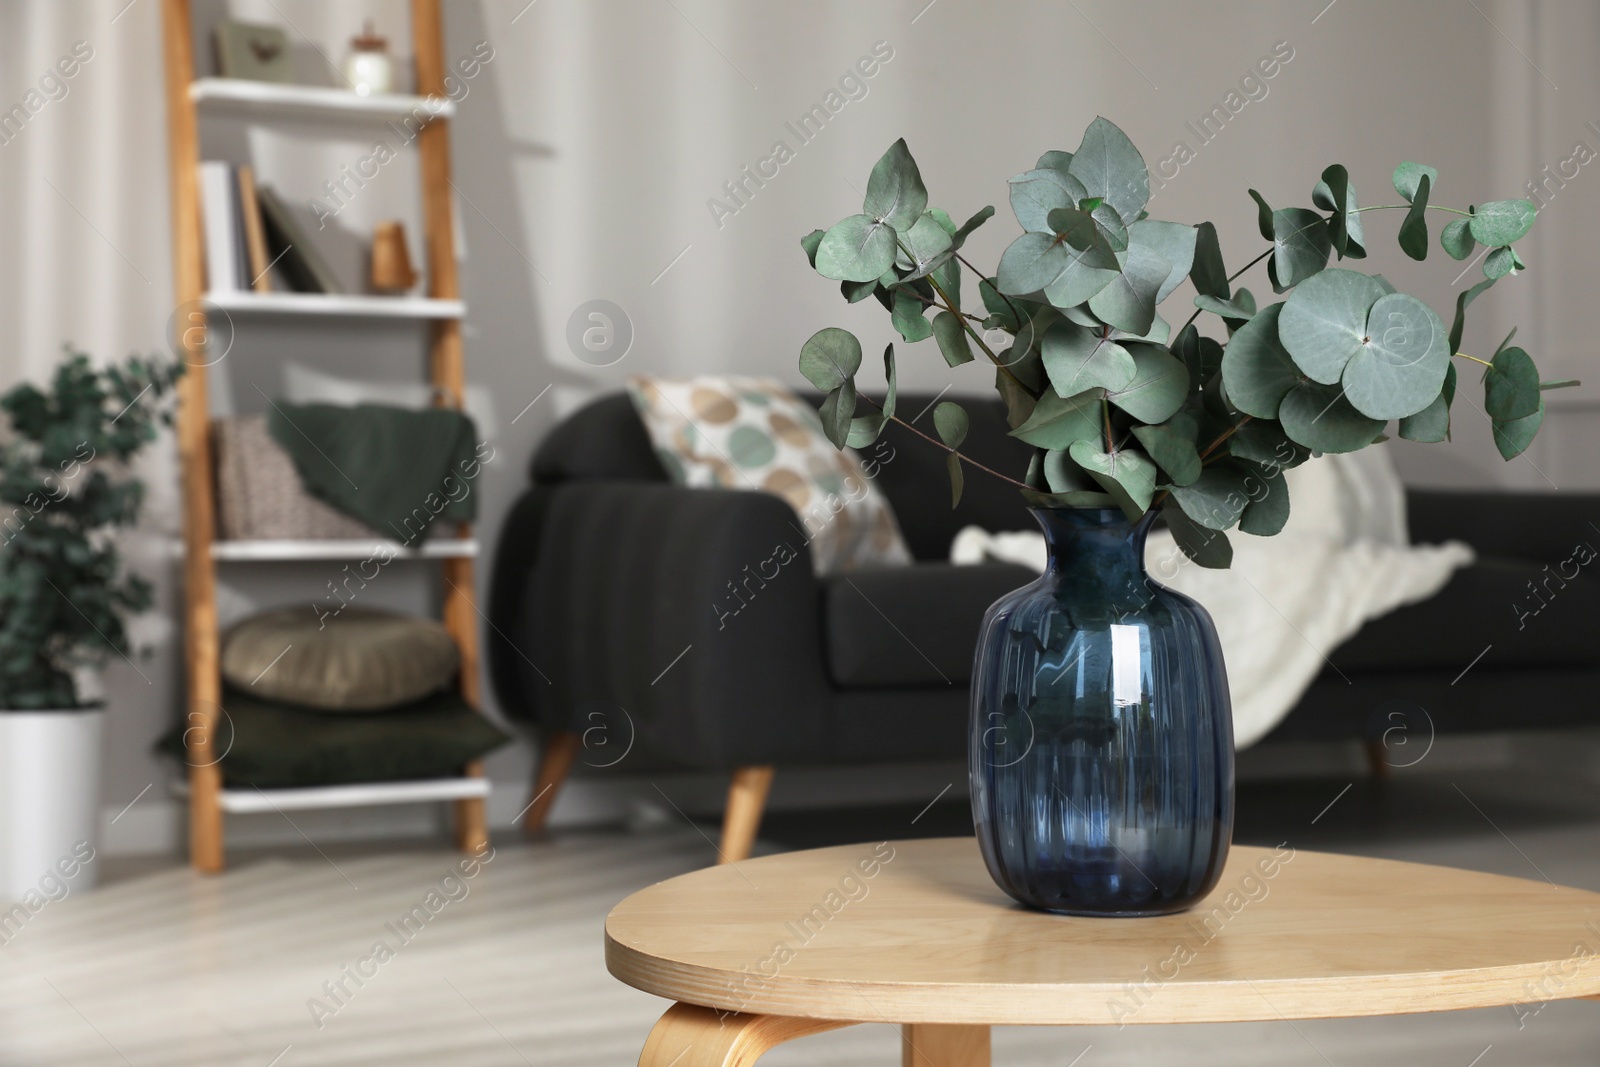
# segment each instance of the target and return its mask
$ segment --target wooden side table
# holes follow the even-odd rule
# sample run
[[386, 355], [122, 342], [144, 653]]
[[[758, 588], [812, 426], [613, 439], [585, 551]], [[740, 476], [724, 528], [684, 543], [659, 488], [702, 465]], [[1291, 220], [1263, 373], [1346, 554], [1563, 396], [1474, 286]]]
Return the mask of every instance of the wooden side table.
[[606, 923], [606, 959], [611, 974], [639, 989], [677, 1001], [653, 1028], [639, 1062], [642, 1067], [741, 1067], [786, 1040], [859, 1023], [901, 1024], [905, 1067], [987, 1067], [990, 1026], [1069, 1025], [1249, 1021], [1400, 1014], [1600, 997], [1600, 894], [1540, 882], [1417, 864], [1280, 849], [1234, 848], [1217, 890], [1189, 913], [1148, 919], [1065, 918], [1022, 909], [993, 886], [972, 839], [942, 839], [845, 846], [785, 854], [692, 872], [635, 893], [613, 909]]

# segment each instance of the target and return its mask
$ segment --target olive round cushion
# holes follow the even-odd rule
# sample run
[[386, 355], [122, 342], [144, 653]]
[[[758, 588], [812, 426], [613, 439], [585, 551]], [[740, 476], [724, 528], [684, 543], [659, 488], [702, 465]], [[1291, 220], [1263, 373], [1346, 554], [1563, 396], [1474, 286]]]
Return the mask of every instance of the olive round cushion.
[[320, 618], [307, 606], [262, 612], [231, 627], [223, 637], [221, 667], [224, 680], [260, 699], [281, 701], [327, 711], [374, 711], [409, 703], [443, 687], [459, 670], [459, 650], [447, 631], [435, 620], [381, 611], [346, 607], [336, 615], [326, 613]]

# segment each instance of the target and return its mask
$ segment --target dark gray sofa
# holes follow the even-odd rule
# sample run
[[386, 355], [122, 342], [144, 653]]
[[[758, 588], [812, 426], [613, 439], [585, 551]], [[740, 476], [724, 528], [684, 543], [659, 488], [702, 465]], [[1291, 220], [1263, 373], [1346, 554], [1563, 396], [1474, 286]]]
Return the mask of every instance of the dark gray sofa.
[[[726, 860], [746, 854], [774, 766], [962, 758], [966, 745], [967, 690], [979, 621], [989, 603], [1034, 577], [1026, 568], [997, 564], [957, 568], [945, 562], [954, 533], [970, 523], [992, 530], [1035, 528], [1015, 489], [973, 471], [958, 509], [950, 509], [943, 453], [892, 424], [876, 449], [876, 482], [890, 499], [917, 565], [816, 579], [797, 514], [781, 499], [761, 492], [680, 488], [669, 482], [627, 397], [619, 393], [600, 398], [555, 427], [533, 457], [530, 487], [510, 511], [499, 540], [489, 598], [488, 661], [500, 706], [541, 733], [541, 766], [525, 825], [540, 828], [587, 731], [622, 712], [648, 748], [691, 767], [734, 772], [721, 849]], [[1374, 621], [1347, 644], [1272, 738], [1359, 738], [1378, 745], [1400, 709], [1442, 731], [1511, 729], [1582, 722], [1600, 661], [1591, 637], [1596, 581], [1583, 573], [1549, 595], [1540, 614], [1517, 619], [1512, 604], [1531, 604], [1528, 582], [1544, 582], [1580, 541], [1600, 542], [1600, 496], [1412, 491], [1408, 495], [1413, 535], [1419, 542], [1460, 538], [1483, 557], [1434, 598]], [[1000, 402], [965, 398], [972, 424], [964, 452], [1004, 472], [1023, 469], [1029, 448], [1007, 435]], [[933, 396], [904, 395], [899, 410], [908, 418], [931, 405]], [[780, 544], [795, 550], [793, 562], [774, 563]]]

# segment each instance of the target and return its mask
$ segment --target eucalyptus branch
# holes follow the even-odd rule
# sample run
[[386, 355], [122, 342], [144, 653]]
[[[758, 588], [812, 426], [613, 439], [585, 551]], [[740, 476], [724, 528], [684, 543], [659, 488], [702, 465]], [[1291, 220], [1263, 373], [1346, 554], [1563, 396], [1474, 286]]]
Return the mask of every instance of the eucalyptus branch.
[[[909, 285], [898, 285], [894, 287], [894, 291], [903, 291], [920, 302], [926, 307], [937, 307], [941, 309], [945, 309], [944, 305], [935, 300], [928, 298]], [[984, 318], [962, 311], [957, 311], [958, 316], [974, 322], [982, 323]]]
[[[1372, 210], [1409, 210], [1414, 206], [1410, 204], [1400, 204], [1398, 205], [1374, 205], [1352, 209], [1349, 213], [1360, 213]], [[1425, 209], [1447, 212], [1467, 217], [1473, 217], [1471, 212], [1429, 203], [1425, 205]]]
[[1246, 414], [1235, 424], [1218, 436], [1200, 455], [1202, 462], [1219, 447], [1238, 432], [1242, 427], [1253, 420], [1253, 416]]
[[[1012, 314], [1013, 318], [1020, 326], [1023, 317], [1019, 308], [1013, 303], [1008, 295], [1000, 291], [997, 285], [992, 287], [997, 294], [1005, 301]], [[960, 264], [964, 265], [980, 279], [980, 284], [986, 281], [988, 277], [957, 252], [953, 254]]]
[[1029, 388], [1014, 375], [1008, 366], [1004, 364], [977, 332], [969, 324], [957, 309], [954, 302], [930, 273], [927, 277], [934, 290], [944, 302], [944, 309], [955, 315], [966, 333], [978, 346], [996, 367], [1002, 373], [1027, 395], [1036, 399], [1039, 395]]
[[[920, 430], [911, 423], [891, 414], [889, 419], [944, 451], [955, 455], [962, 461], [973, 467], [1010, 484], [1023, 489], [1032, 489], [1026, 483], [1010, 477], [982, 464], [954, 448]], [[858, 397], [882, 411], [883, 407], [864, 393], [858, 393]]]

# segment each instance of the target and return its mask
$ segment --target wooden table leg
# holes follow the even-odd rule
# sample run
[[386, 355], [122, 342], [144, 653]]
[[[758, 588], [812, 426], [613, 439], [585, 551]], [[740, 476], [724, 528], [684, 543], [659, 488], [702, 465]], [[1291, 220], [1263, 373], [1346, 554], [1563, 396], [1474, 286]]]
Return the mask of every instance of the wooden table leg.
[[991, 1067], [990, 1027], [986, 1025], [944, 1024], [903, 1024], [902, 1028], [902, 1067]]
[[721, 1012], [700, 1006], [678, 1003], [667, 1010], [651, 1031], [639, 1060], [640, 1067], [748, 1067], [767, 1051], [780, 1044], [800, 1037], [853, 1025], [849, 1022]]

